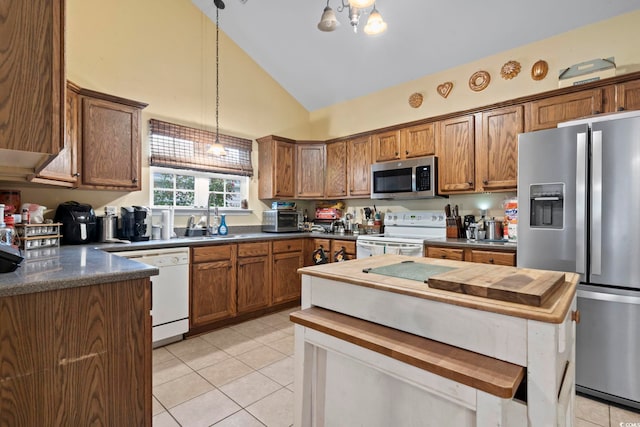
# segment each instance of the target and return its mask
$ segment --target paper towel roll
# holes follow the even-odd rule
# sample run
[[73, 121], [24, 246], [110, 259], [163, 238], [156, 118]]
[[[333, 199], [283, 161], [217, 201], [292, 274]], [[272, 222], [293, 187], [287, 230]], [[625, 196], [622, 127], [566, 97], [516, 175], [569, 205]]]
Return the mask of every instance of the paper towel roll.
[[166, 210], [163, 210], [161, 216], [161, 222], [162, 226], [161, 237], [164, 240], [169, 240], [171, 237], [171, 233], [172, 229], [171, 224], [171, 218], [170, 211]]

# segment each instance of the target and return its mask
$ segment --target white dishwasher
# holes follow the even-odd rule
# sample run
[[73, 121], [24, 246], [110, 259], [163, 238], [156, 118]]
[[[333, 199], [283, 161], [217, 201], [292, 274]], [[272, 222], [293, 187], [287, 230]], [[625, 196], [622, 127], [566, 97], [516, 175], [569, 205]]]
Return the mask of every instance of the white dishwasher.
[[117, 252], [114, 254], [159, 268], [159, 275], [151, 277], [152, 285], [152, 339], [154, 347], [183, 339], [182, 334], [188, 332], [189, 324], [189, 248], [172, 248], [168, 249], [154, 249]]

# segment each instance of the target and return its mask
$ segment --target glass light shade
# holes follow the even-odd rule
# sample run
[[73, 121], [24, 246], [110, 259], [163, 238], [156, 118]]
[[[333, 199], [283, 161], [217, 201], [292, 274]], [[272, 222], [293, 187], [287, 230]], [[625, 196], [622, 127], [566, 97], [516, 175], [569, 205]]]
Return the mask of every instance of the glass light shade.
[[210, 146], [207, 151], [208, 154], [211, 154], [215, 156], [224, 156], [226, 155], [226, 151], [223, 145], [220, 142], [216, 142]]
[[325, 7], [320, 21], [317, 26], [318, 29], [322, 31], [329, 32], [334, 31], [339, 24], [336, 18], [335, 13], [329, 6]]
[[383, 21], [382, 17], [375, 7], [374, 8], [369, 17], [366, 25], [363, 31], [368, 35], [375, 35], [383, 33], [387, 28], [387, 23]]
[[349, 0], [349, 4], [351, 7], [360, 8], [365, 8], [369, 7], [375, 3], [375, 0]]

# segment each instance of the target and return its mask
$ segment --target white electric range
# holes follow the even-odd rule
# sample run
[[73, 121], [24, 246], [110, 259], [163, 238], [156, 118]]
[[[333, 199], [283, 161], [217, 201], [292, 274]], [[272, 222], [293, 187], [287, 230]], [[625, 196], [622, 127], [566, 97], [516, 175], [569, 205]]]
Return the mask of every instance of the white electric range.
[[446, 238], [446, 219], [444, 213], [439, 211], [408, 211], [402, 212], [385, 214], [384, 221], [384, 236], [378, 236], [360, 235], [357, 240], [356, 247], [356, 258], [364, 258], [369, 256], [385, 254], [397, 254], [420, 257], [424, 255], [424, 241], [426, 240]]

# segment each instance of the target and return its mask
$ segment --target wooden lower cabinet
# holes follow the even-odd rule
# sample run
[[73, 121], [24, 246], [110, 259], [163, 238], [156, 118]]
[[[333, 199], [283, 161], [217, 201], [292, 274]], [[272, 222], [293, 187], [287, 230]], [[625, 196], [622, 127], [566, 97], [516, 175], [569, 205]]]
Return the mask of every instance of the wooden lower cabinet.
[[336, 262], [339, 251], [343, 250], [344, 258], [341, 260], [345, 261], [353, 259], [356, 259], [356, 242], [352, 240], [331, 240], [331, 262]]
[[497, 265], [516, 266], [516, 251], [496, 251], [468, 248], [456, 248], [425, 245], [425, 257], [435, 258], [491, 264]]
[[274, 241], [272, 249], [273, 255], [272, 284], [272, 293], [271, 304], [282, 303], [299, 299], [301, 294], [301, 278], [297, 271], [304, 263], [304, 239]]
[[0, 333], [2, 337], [0, 348], [1, 373], [0, 388], [0, 426], [152, 426], [151, 391], [151, 303], [149, 278], [145, 278], [20, 295], [0, 298]]
[[190, 328], [196, 327], [234, 316], [237, 312], [236, 272], [237, 254], [237, 244], [192, 248], [192, 258], [190, 288]]
[[238, 314], [268, 307], [271, 301], [271, 257], [268, 242], [258, 242], [254, 243], [244, 243], [238, 244], [237, 281], [237, 310]]

